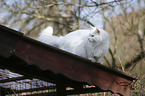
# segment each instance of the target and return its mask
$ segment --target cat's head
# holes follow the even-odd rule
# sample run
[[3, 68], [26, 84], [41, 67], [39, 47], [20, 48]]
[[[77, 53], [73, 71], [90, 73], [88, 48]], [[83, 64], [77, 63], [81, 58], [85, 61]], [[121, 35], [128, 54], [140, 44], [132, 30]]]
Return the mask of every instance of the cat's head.
[[92, 28], [89, 35], [88, 40], [91, 42], [100, 42], [100, 43], [104, 41], [109, 40], [109, 34], [105, 31], [103, 29], [95, 28], [97, 27], [92, 27]]

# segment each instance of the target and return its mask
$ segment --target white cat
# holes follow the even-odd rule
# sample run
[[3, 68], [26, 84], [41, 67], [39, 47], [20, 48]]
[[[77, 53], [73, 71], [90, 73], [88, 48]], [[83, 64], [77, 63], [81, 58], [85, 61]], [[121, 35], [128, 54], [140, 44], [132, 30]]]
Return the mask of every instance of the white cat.
[[59, 47], [58, 46], [59, 41], [62, 39], [62, 36], [59, 37], [51, 34], [53, 34], [53, 28], [50, 26], [49, 26], [41, 32], [39, 37], [38, 40], [42, 42], [50, 45], [55, 47]]
[[59, 48], [63, 50], [67, 51], [80, 56], [86, 58], [87, 58], [93, 62], [96, 62], [103, 63], [99, 60], [104, 56], [105, 56], [109, 48], [109, 34], [103, 30], [101, 29], [95, 28], [97, 27], [92, 27], [92, 29], [90, 30], [78, 30], [70, 33], [66, 35], [60, 40], [59, 44]]
[[107, 52], [109, 48], [109, 34], [103, 30], [101, 29], [95, 28], [97, 27], [92, 27], [92, 29], [88, 30], [77, 30], [70, 33], [64, 36], [57, 37], [57, 36], [52, 35], [53, 33], [53, 28], [49, 26], [47, 28], [42, 31], [38, 40], [42, 42], [53, 46], [72, 53], [77, 55], [88, 59], [92, 61], [92, 62], [96, 62], [103, 63], [100, 60]]

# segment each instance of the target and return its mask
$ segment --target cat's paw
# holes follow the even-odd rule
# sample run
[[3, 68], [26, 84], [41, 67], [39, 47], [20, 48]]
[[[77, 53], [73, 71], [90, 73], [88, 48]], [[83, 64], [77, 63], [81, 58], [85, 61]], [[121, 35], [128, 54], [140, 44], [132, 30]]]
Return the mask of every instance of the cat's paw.
[[95, 58], [87, 58], [93, 62], [97, 62]]
[[98, 62], [97, 60], [98, 63], [103, 64], [103, 62], [99, 60]]
[[102, 64], [104, 63], [100, 60], [96, 60], [95, 58], [90, 58], [92, 57], [88, 58], [90, 60], [95, 63], [96, 62]]

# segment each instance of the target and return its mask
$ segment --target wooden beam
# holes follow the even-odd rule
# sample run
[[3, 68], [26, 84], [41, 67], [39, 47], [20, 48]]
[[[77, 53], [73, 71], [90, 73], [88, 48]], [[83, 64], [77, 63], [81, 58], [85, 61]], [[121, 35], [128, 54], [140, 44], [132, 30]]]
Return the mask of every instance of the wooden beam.
[[67, 90], [66, 93], [68, 95], [83, 94], [90, 93], [105, 92], [108, 92], [110, 90], [107, 91], [106, 89], [106, 91], [96, 87], [93, 88], [86, 88], [74, 90]]
[[59, 79], [58, 78], [56, 85], [56, 90], [57, 96], [66, 96], [66, 84], [63, 80]]
[[[12, 82], [12, 81], [16, 82], [16, 81], [19, 81], [19, 80], [29, 79], [23, 76], [22, 77], [15, 77], [15, 78], [2, 79], [2, 80], [0, 80], [1, 83]], [[30, 78], [29, 78], [30, 79]], [[32, 79], [32, 78], [31, 79]]]
[[[35, 95], [38, 96], [57, 96], [56, 92], [50, 92], [48, 93], [44, 93], [36, 94], [32, 95], [35, 96]], [[24, 95], [27, 96], [32, 96], [31, 94], [29, 95]]]

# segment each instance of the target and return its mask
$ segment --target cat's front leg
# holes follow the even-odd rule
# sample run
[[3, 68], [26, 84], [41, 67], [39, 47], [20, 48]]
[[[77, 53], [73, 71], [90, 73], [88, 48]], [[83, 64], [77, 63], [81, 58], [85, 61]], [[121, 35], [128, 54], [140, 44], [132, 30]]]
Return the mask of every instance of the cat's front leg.
[[94, 55], [94, 59], [95, 59], [97, 63], [103, 64], [103, 61], [102, 63], [101, 58], [99, 58], [95, 56]]

